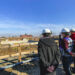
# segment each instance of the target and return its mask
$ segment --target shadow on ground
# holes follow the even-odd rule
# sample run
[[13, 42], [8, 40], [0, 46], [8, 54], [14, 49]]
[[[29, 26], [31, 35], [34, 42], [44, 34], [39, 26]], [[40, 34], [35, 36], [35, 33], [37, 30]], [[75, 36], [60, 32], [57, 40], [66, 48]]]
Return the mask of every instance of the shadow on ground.
[[[40, 72], [39, 63], [35, 61], [36, 62], [32, 62], [25, 64], [14, 67], [13, 68], [13, 69], [27, 74], [28, 75], [40, 75]], [[62, 67], [61, 63], [59, 67], [56, 71], [56, 75], [65, 75], [65, 74], [62, 68]]]
[[[13, 67], [11, 72], [9, 71], [4, 70], [6, 71], [0, 71], [0, 75], [40, 75], [40, 70], [38, 61], [35, 61], [31, 62], [23, 64]], [[56, 75], [65, 75], [64, 70], [63, 72], [62, 63], [61, 65], [60, 63], [59, 68], [57, 68], [56, 73]], [[9, 70], [10, 70], [10, 69], [9, 68]]]
[[28, 74], [26, 75], [40, 75], [39, 72], [40, 74], [40, 70], [38, 62], [32, 62], [28, 63], [16, 66], [17, 67], [13, 67], [13, 69], [23, 73], [27, 73], [24, 75]]
[[[0, 75], [11, 75], [11, 72], [9, 72], [2, 70], [4, 71], [0, 71]], [[12, 73], [12, 75], [16, 75], [18, 74]]]

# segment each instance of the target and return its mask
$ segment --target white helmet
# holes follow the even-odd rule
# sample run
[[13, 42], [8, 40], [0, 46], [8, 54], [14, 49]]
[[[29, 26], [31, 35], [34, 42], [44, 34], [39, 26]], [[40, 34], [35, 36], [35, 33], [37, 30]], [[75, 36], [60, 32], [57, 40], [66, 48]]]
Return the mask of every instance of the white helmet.
[[75, 32], [75, 29], [71, 29], [70, 31]]
[[69, 33], [71, 31], [67, 28], [63, 28], [61, 32], [62, 33]]
[[47, 33], [52, 33], [50, 29], [44, 29], [42, 32], [42, 34]]

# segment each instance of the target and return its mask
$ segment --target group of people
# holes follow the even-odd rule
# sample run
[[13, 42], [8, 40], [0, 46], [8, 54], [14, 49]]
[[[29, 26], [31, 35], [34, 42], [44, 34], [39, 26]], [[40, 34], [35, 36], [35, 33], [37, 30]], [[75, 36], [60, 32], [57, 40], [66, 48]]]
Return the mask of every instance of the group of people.
[[[58, 47], [51, 35], [52, 35], [52, 33], [50, 29], [44, 29], [42, 32], [43, 37], [41, 38], [40, 39], [38, 45], [38, 53], [39, 57], [40, 61], [39, 59], [40, 71], [40, 75], [56, 75], [56, 70], [59, 64], [61, 58], [63, 66], [65, 73], [65, 75], [72, 75], [71, 72], [72, 71], [74, 72], [75, 70], [75, 29], [68, 30], [70, 29], [66, 28], [63, 28], [60, 35], [59, 36], [59, 49]], [[72, 70], [71, 68], [70, 66], [73, 61], [74, 63], [74, 67]]]
[[[74, 65], [75, 65], [75, 29], [68, 30], [70, 29], [66, 28], [63, 28], [65, 29], [62, 29], [59, 40], [59, 47], [62, 57], [62, 61], [64, 70], [66, 74], [67, 75], [73, 75], [71, 74], [71, 70], [70, 66], [73, 61], [74, 61]], [[73, 68], [72, 70], [74, 73], [75, 69], [75, 68]], [[75, 66], [74, 66], [74, 67], [75, 67]]]

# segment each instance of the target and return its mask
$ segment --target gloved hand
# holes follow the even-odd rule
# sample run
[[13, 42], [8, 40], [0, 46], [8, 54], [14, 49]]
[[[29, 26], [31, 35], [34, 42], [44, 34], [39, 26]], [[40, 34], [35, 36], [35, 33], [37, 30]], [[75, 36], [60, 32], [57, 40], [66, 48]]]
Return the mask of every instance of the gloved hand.
[[55, 68], [52, 64], [52, 66], [50, 66], [46, 69], [48, 70], [46, 71], [53, 72]]

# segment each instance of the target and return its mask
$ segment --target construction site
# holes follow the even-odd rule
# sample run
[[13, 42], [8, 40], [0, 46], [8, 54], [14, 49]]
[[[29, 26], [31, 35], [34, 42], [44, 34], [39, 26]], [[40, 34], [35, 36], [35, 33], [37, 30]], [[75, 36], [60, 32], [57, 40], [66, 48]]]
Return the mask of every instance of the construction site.
[[[0, 75], [40, 75], [40, 70], [39, 63], [38, 52], [37, 47], [39, 38], [35, 40], [36, 39], [30, 38], [33, 40], [31, 42], [27, 42], [30, 41], [28, 38], [27, 39], [19, 40], [21, 39], [15, 40], [11, 39], [13, 40], [7, 39], [9, 40], [5, 39], [7, 40], [2, 40], [0, 46]], [[57, 71], [57, 75], [65, 75], [64, 71], [63, 70], [62, 63], [60, 62], [59, 68], [58, 66], [56, 73]], [[55, 38], [55, 42], [56, 42], [58, 46], [59, 42], [58, 44], [58, 40], [59, 39]], [[73, 64], [72, 65], [73, 67]]]
[[0, 75], [75, 75], [75, 0], [0, 0]]

